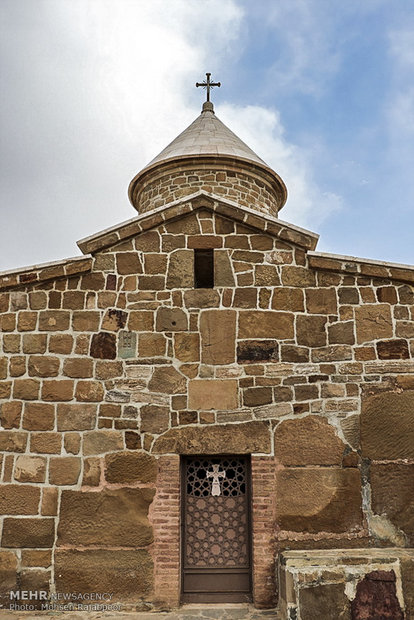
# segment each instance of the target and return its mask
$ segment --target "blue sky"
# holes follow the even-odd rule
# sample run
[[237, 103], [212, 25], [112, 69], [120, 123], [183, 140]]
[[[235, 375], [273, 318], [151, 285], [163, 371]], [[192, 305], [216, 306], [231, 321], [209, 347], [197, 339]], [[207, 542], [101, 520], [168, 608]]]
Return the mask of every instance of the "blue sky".
[[0, 177], [2, 234], [0, 265], [1, 270], [77, 255], [76, 240], [136, 215], [126, 196], [130, 179], [198, 115], [204, 95], [193, 85], [209, 71], [223, 86], [212, 91], [217, 115], [284, 178], [290, 195], [280, 218], [320, 233], [319, 251], [414, 264], [414, 3], [410, 0], [203, 0], [1, 0], [0, 64], [2, 85], [1, 142], [2, 171]]

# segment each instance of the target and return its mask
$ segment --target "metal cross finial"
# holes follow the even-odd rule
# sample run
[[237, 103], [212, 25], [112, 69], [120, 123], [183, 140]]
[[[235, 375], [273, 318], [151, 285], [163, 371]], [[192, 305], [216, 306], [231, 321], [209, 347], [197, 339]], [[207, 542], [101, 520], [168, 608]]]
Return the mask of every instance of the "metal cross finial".
[[220, 82], [216, 82], [216, 83], [210, 81], [210, 79], [211, 73], [206, 73], [206, 77], [207, 77], [206, 81], [205, 81], [201, 83], [197, 82], [195, 87], [202, 87], [206, 89], [207, 91], [207, 97], [206, 101], [210, 103], [210, 89], [213, 87], [220, 87], [221, 83]]
[[213, 478], [211, 496], [220, 496], [221, 494], [220, 484], [219, 479], [221, 478], [225, 478], [226, 474], [225, 470], [219, 471], [219, 464], [212, 464], [213, 471], [207, 471], [207, 478]]

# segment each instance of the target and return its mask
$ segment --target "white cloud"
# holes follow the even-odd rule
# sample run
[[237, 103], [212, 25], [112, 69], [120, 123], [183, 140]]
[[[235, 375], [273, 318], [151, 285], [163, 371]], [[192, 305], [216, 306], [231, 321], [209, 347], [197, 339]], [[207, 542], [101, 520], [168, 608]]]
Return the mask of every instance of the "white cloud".
[[291, 143], [286, 139], [280, 117], [277, 111], [258, 106], [239, 107], [231, 105], [222, 105], [217, 108], [217, 115], [269, 165], [283, 178], [288, 190], [288, 200], [286, 205], [280, 213], [280, 217], [295, 224], [315, 230], [325, 218], [342, 207], [342, 198], [335, 194], [321, 190], [314, 178], [312, 162], [314, 152], [309, 152]]

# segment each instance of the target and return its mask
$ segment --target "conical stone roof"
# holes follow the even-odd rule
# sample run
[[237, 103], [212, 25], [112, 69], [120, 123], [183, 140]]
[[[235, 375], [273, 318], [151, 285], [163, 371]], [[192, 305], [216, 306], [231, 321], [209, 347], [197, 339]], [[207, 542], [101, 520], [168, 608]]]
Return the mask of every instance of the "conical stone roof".
[[227, 198], [261, 212], [276, 215], [286, 202], [287, 190], [281, 178], [253, 151], [216, 116], [211, 102], [204, 102], [201, 114], [145, 167], [132, 180], [129, 187], [129, 197], [132, 204], [139, 212], [143, 213], [173, 201], [195, 193], [200, 190]]
[[214, 156], [225, 155], [252, 161], [260, 165], [268, 165], [259, 157], [233, 132], [215, 115], [212, 104], [207, 102], [203, 107], [202, 113], [178, 136], [157, 156], [147, 166], [151, 166], [156, 163], [170, 159], [186, 156], [203, 155], [212, 155]]

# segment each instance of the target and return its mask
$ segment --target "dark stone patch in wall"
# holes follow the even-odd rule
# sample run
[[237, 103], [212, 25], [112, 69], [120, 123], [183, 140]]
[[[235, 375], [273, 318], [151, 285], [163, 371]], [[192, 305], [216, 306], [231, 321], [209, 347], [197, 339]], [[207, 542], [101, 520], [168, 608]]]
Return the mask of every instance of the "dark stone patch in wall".
[[243, 363], [272, 362], [278, 361], [279, 357], [277, 340], [250, 340], [238, 342], [237, 350], [237, 363]]
[[382, 341], [377, 342], [377, 350], [379, 359], [407, 359], [410, 357], [408, 345], [407, 341], [403, 339], [396, 339], [392, 340]]
[[92, 336], [91, 346], [90, 351], [90, 355], [95, 358], [102, 359], [116, 359], [116, 335], [104, 332], [100, 332]]
[[389, 571], [379, 570], [367, 574], [362, 581], [358, 584], [356, 596], [351, 605], [352, 620], [360, 620], [372, 618], [377, 618], [383, 620], [404, 620], [404, 615], [399, 603], [396, 592], [396, 578], [393, 570]]

